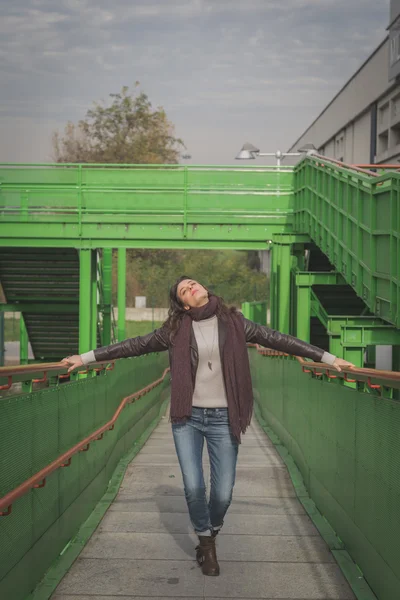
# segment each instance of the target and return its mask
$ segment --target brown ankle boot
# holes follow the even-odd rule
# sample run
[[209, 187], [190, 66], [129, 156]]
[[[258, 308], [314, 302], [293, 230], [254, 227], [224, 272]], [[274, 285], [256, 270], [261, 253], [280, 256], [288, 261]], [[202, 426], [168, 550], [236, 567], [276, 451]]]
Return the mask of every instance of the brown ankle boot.
[[215, 543], [215, 537], [207, 536], [198, 536], [200, 544], [196, 548], [196, 557], [197, 561], [201, 567], [204, 575], [213, 576], [218, 576], [220, 573], [219, 565], [217, 559]]

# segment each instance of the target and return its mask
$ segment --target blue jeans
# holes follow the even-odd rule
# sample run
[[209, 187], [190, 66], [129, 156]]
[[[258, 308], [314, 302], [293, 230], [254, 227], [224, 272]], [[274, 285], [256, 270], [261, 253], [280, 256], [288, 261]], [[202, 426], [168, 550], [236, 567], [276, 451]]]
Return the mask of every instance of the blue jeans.
[[[222, 527], [224, 518], [231, 501], [234, 484], [238, 451], [238, 443], [232, 435], [230, 429], [227, 408], [221, 408], [205, 409], [193, 406], [191, 418], [181, 424], [172, 424], [172, 428], [175, 445], [183, 477], [185, 495], [192, 524], [196, 533], [202, 535], [208, 535]], [[209, 502], [207, 502], [205, 484], [202, 463], [204, 440], [206, 440], [209, 455], [211, 472], [211, 485]]]

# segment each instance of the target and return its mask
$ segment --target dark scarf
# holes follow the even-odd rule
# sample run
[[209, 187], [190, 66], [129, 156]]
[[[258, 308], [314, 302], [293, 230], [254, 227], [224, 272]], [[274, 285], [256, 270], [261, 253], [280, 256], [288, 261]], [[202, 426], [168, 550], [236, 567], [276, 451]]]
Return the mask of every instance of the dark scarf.
[[[252, 386], [249, 361], [242, 317], [240, 314], [231, 313], [226, 319], [227, 335], [221, 359], [223, 374], [227, 396], [229, 420], [233, 436], [240, 442], [240, 434], [245, 432], [251, 420], [253, 404]], [[190, 357], [190, 338], [192, 327], [192, 320], [199, 321], [212, 317], [216, 312], [218, 300], [215, 296], [210, 295], [209, 302], [204, 306], [197, 308], [191, 308], [183, 317], [173, 342], [172, 355], [171, 410], [171, 422], [183, 422], [192, 415], [193, 384]]]

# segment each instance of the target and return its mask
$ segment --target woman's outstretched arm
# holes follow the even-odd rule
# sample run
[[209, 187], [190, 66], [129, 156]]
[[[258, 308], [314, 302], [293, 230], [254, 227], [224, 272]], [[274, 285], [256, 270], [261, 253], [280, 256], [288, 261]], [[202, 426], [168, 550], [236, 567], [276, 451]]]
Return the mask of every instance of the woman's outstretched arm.
[[320, 348], [290, 335], [282, 333], [278, 331], [265, 326], [254, 323], [254, 322], [244, 318], [244, 322], [246, 342], [258, 344], [262, 346], [284, 352], [291, 355], [309, 358], [316, 362], [322, 362], [331, 365], [340, 370], [340, 367], [350, 367], [354, 366], [352, 363], [336, 357]]
[[99, 362], [142, 355], [150, 353], [164, 351], [168, 349], [169, 345], [169, 339], [167, 331], [163, 328], [160, 328], [144, 336], [139, 336], [127, 339], [123, 341], [89, 351], [89, 352], [64, 358], [61, 362], [68, 366], [68, 373], [81, 366], [95, 362]]

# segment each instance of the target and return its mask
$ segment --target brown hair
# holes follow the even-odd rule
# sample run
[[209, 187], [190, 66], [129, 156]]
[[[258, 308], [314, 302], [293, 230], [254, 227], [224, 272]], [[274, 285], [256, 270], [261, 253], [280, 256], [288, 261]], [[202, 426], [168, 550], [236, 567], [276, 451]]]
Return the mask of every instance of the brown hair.
[[[187, 313], [182, 302], [177, 295], [178, 286], [181, 281], [192, 279], [188, 276], [182, 274], [170, 288], [169, 296], [170, 304], [167, 318], [163, 325], [167, 330], [171, 340], [172, 341], [179, 328], [181, 322], [185, 314]], [[230, 314], [238, 312], [235, 307], [228, 307], [224, 302], [223, 298], [209, 292], [209, 295], [214, 295], [217, 299], [217, 303], [216, 316], [224, 320], [228, 319]], [[202, 286], [207, 290], [206, 286]]]

